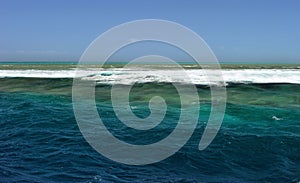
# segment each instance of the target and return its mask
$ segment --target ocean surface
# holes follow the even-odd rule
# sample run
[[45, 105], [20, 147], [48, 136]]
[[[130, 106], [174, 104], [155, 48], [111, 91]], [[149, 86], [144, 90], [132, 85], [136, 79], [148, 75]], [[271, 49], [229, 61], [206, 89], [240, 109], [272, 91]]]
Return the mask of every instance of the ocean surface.
[[[160, 162], [148, 165], [134, 166], [117, 163], [101, 155], [88, 144], [81, 133], [74, 116], [72, 101], [72, 85], [76, 64], [23, 64], [1, 63], [0, 71], [0, 182], [281, 182], [300, 182], [300, 65], [223, 65], [223, 76], [227, 86], [227, 105], [224, 120], [220, 130], [213, 142], [204, 151], [199, 151], [198, 144], [211, 111], [210, 89], [201, 69], [193, 65], [183, 65], [191, 79], [175, 80], [169, 77], [170, 73], [177, 74], [170, 66], [164, 66], [156, 75], [151, 70], [156, 66], [149, 66], [142, 70], [137, 68], [123, 69], [121, 65], [109, 65], [99, 70], [95, 66], [87, 65], [84, 69], [88, 72], [80, 77], [84, 80], [96, 82], [96, 100], [98, 112], [108, 129], [117, 137], [124, 141], [134, 144], [150, 144], [166, 137], [175, 127], [179, 117], [181, 106], [178, 94], [171, 82], [178, 82], [185, 84], [195, 84], [200, 98], [200, 114], [198, 124], [191, 138], [179, 151], [172, 156]], [[161, 124], [149, 132], [134, 131], [120, 122], [113, 110], [110, 95], [112, 84], [133, 85], [130, 94], [130, 104], [135, 115], [141, 118], [147, 117], [150, 113], [148, 103], [152, 95], [161, 95], [168, 105], [167, 113]]]

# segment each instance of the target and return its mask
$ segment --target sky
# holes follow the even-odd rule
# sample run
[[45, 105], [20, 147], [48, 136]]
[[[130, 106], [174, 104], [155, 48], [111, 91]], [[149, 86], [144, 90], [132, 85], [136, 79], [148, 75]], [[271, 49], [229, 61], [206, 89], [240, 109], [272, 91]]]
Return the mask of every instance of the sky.
[[42, 1], [38, 0], [0, 0], [0, 62], [18, 61], [22, 62], [29, 61], [70, 61], [77, 62], [84, 51], [94, 39], [104, 32], [113, 27], [126, 22], [141, 19], [162, 19], [176, 22], [189, 28], [203, 38], [213, 51], [220, 62], [247, 63], [295, 63], [300, 64], [300, 0], [283, 0], [279, 1], [273, 0], [213, 0], [209, 1], [191, 0], [187, 1], [181, 0], [153, 0], [149, 1], [135, 0], [122, 1], [112, 0], [91, 1], [79, 0], [75, 1], [61, 0]]

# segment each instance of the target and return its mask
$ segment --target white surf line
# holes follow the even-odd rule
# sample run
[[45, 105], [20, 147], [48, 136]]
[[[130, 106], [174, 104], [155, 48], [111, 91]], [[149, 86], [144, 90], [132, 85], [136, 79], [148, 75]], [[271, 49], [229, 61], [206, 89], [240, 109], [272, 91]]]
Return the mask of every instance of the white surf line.
[[[159, 70], [149, 69], [127, 69], [117, 68], [115, 69], [109, 69], [97, 70], [93, 69], [89, 70], [87, 69], [77, 72], [74, 70], [0, 70], [0, 77], [3, 78], [10, 77], [33, 78], [68, 78], [81, 77], [85, 80], [94, 80], [100, 83], [108, 83], [132, 84], [136, 82], [144, 83], [145, 82], [176, 82], [183, 83], [204, 84], [208, 84], [207, 78], [203, 69], [195, 69], [185, 70], [186, 76], [180, 76], [176, 70], [169, 70], [163, 69]], [[222, 70], [224, 81], [227, 83], [285, 83], [300, 84], [300, 70], [296, 69], [225, 69]], [[190, 77], [186, 77], [187, 74]]]

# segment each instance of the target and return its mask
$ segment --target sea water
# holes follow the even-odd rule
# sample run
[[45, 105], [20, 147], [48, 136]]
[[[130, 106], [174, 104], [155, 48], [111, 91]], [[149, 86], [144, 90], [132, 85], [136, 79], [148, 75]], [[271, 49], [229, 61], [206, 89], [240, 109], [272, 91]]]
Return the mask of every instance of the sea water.
[[[224, 79], [227, 85], [227, 106], [223, 123], [219, 132], [211, 144], [203, 151], [198, 151], [198, 144], [208, 119], [211, 110], [210, 99], [210, 89], [202, 76], [201, 69], [186, 65], [191, 80], [181, 80], [182, 83], [191, 82], [196, 85], [200, 100], [200, 114], [197, 126], [190, 140], [174, 155], [160, 162], [148, 165], [134, 166], [117, 163], [101, 155], [86, 142], [78, 127], [73, 111], [72, 100], [72, 81], [75, 65], [32, 64], [31, 66], [14, 64], [2, 64], [0, 74], [0, 182], [300, 182], [300, 71], [298, 66], [242, 66], [225, 66], [224, 73]], [[96, 81], [96, 100], [98, 112], [108, 129], [121, 140], [134, 144], [150, 144], [165, 138], [175, 127], [180, 115], [180, 98], [171, 82], [178, 82], [160, 76], [167, 75], [170, 69], [164, 68], [159, 76], [132, 69], [125, 71], [117, 66], [111, 66], [98, 71], [93, 67], [89, 67], [89, 74], [82, 78]], [[146, 118], [150, 113], [148, 104], [151, 96], [158, 95], [162, 96], [168, 105], [166, 116], [160, 125], [148, 132], [133, 130], [121, 123], [115, 114], [111, 102], [110, 94], [112, 82], [123, 85], [132, 84], [129, 100], [133, 113], [140, 118]], [[192, 116], [194, 110], [190, 110]]]

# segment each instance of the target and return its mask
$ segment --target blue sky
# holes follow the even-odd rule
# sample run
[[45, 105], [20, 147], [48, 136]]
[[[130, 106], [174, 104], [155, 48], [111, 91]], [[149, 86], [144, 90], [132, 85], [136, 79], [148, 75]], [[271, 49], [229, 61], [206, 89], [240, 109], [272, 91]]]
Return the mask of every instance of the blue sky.
[[95, 38], [108, 29], [125, 22], [140, 19], [163, 19], [177, 22], [191, 29], [200, 35], [208, 44], [221, 62], [284, 63], [300, 63], [300, 1], [294, 0], [271, 1], [265, 0], [237, 0], [187, 1], [153, 0], [149, 1], [133, 0], [124, 1], [118, 0], [86, 1], [82, 0], [74, 1], [62, 1], [54, 0], [48, 1], [28, 0], [24, 1], [18, 0], [0, 0], [0, 61], [78, 61], [81, 55], [86, 48]]

